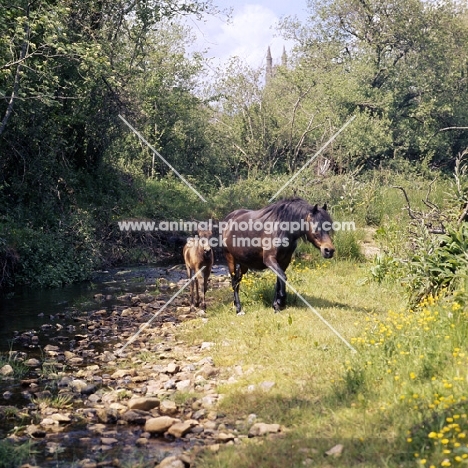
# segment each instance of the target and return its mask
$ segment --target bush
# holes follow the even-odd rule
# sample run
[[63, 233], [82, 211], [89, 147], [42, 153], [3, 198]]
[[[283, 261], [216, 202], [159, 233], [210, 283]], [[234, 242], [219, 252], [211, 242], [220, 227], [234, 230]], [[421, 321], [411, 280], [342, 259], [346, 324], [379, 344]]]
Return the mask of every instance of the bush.
[[451, 290], [464, 286], [467, 280], [468, 266], [468, 227], [465, 223], [460, 226], [449, 227], [446, 234], [439, 237], [432, 237], [427, 235], [416, 241], [416, 252], [409, 260], [408, 264], [407, 285], [411, 304], [417, 303], [429, 295], [436, 296], [444, 289]]
[[15, 280], [20, 284], [45, 287], [54, 287], [87, 279], [99, 263], [98, 246], [93, 236], [93, 232], [84, 213], [72, 217], [68, 225], [64, 225], [58, 230], [52, 230], [25, 228], [18, 228], [11, 233], [12, 241], [16, 246], [20, 262]]

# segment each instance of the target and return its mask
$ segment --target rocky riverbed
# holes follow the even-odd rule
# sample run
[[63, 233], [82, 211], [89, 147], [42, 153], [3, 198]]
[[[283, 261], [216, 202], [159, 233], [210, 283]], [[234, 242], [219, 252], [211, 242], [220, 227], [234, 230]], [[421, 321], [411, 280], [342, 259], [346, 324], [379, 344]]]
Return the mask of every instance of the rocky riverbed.
[[[190, 311], [187, 294], [181, 294], [166, 308], [162, 308], [186, 281], [183, 269], [177, 269], [163, 277], [156, 278], [157, 293], [94, 293], [95, 308], [85, 311], [74, 311], [46, 321], [38, 330], [27, 330], [16, 334], [14, 344], [0, 366], [0, 436], [16, 446], [31, 441], [32, 449], [28, 466], [52, 467], [73, 466], [88, 468], [104, 466], [152, 466], [176, 468], [195, 466], [202, 450], [216, 451], [224, 444], [241, 444], [245, 438], [281, 433], [280, 425], [259, 423], [254, 413], [236, 421], [219, 411], [218, 404], [224, 396], [218, 392], [219, 385], [234, 381], [244, 372], [240, 366], [229, 369], [219, 369], [210, 355], [211, 343], [206, 342], [193, 346], [177, 340], [177, 328], [184, 322], [197, 319], [201, 323], [208, 319], [202, 310]], [[212, 287], [229, 287], [228, 277], [216, 270], [218, 274], [210, 279]]]

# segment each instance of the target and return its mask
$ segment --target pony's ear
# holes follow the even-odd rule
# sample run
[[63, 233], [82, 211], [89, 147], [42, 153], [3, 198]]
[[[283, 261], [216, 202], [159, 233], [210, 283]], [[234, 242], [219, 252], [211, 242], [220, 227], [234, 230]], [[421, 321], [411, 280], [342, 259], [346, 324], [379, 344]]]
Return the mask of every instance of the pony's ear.
[[315, 204], [312, 210], [312, 214], [315, 215], [318, 211], [318, 204]]
[[323, 210], [327, 211], [327, 204], [325, 203], [322, 208]]

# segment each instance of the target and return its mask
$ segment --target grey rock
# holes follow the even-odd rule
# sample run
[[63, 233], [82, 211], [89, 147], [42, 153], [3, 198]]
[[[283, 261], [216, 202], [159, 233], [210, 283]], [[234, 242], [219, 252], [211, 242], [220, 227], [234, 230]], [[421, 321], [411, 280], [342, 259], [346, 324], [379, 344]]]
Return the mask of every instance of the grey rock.
[[251, 437], [261, 436], [272, 433], [276, 433], [280, 431], [280, 426], [281, 425], [277, 424], [255, 423], [250, 429], [248, 434], [250, 438]]
[[161, 417], [151, 418], [146, 421], [144, 428], [145, 431], [151, 433], [163, 433], [167, 431], [173, 424], [180, 422], [180, 420], [167, 416], [159, 416]]
[[156, 398], [152, 397], [141, 397], [139, 398], [132, 398], [128, 403], [128, 408], [131, 410], [139, 410], [148, 411], [152, 409], [160, 407], [160, 400]]
[[160, 405], [159, 410], [159, 411], [161, 415], [167, 415], [171, 416], [176, 414], [178, 412], [178, 408], [176, 404], [176, 403], [171, 400], [163, 400]]

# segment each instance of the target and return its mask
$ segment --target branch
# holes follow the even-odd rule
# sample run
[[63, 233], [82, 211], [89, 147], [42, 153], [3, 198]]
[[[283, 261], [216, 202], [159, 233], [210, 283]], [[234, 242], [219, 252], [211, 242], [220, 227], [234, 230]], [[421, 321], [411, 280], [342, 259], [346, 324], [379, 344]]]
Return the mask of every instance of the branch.
[[468, 216], [468, 201], [465, 206], [463, 211], [458, 220], [458, 224], [460, 224], [464, 221], [465, 221]]
[[[430, 184], [426, 195], [426, 199], [422, 200], [425, 205], [429, 207], [432, 211], [428, 213], [424, 214], [423, 212], [417, 212], [411, 209], [409, 198], [404, 188], [400, 186], [393, 186], [393, 188], [400, 189], [403, 193], [407, 203], [407, 207], [406, 208], [410, 217], [410, 218], [423, 225], [427, 228], [428, 232], [432, 234], [445, 234], [445, 228], [441, 219], [443, 217], [438, 206], [428, 200], [429, 195], [431, 191], [432, 185], [436, 179], [434, 179]], [[432, 220], [436, 221], [440, 223], [440, 227], [435, 228], [432, 224]]]
[[444, 131], [453, 130], [468, 130], [468, 127], [447, 127], [442, 129], [441, 129], [436, 132], [439, 133]]
[[393, 186], [393, 188], [400, 189], [403, 193], [407, 203], [407, 207], [408, 213], [411, 218], [415, 220], [419, 220], [418, 219], [415, 215], [414, 217], [413, 211], [410, 206], [410, 202], [407, 194], [405, 190], [402, 186]]
[[[13, 90], [11, 95], [9, 101], [5, 114], [0, 125], [0, 134], [1, 136], [13, 111], [14, 101], [18, 93], [20, 81], [20, 74], [22, 66], [22, 62], [27, 53], [28, 46], [30, 34], [30, 29], [28, 23], [25, 26], [26, 35], [26, 39], [23, 43], [21, 50], [19, 61], [16, 71], [14, 81]], [[29, 20], [29, 5], [28, 7], [27, 16]]]

